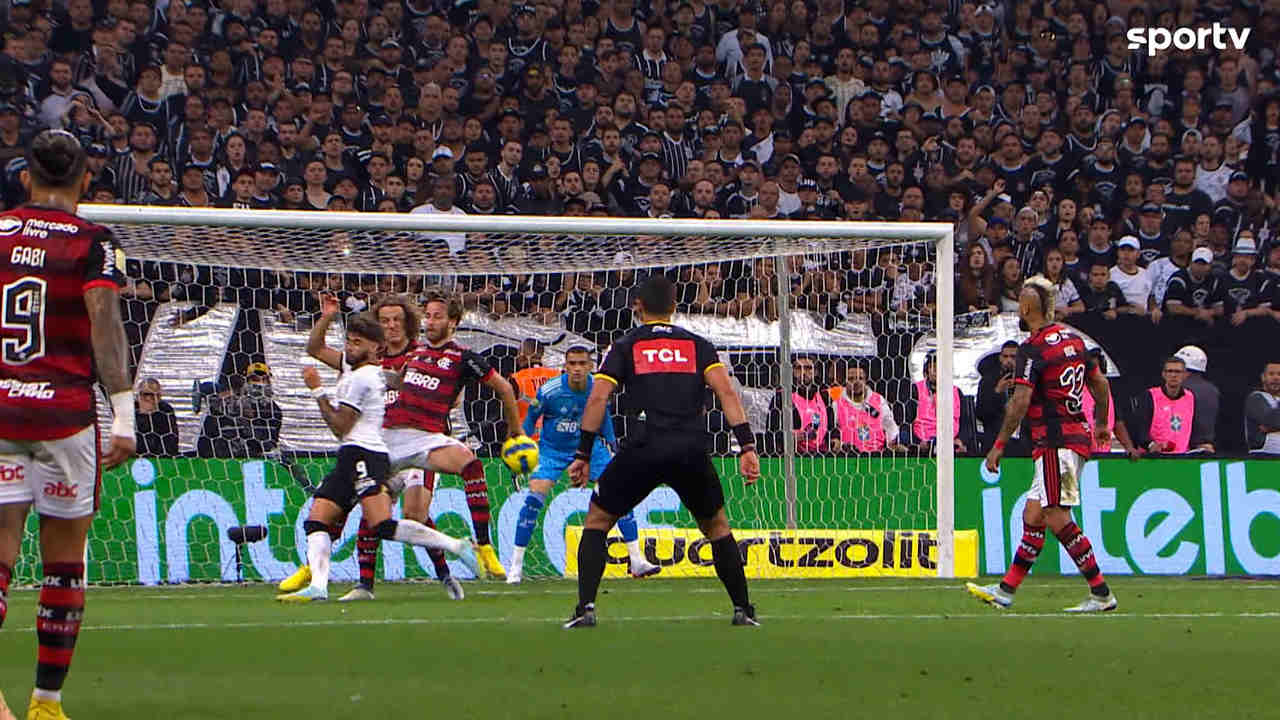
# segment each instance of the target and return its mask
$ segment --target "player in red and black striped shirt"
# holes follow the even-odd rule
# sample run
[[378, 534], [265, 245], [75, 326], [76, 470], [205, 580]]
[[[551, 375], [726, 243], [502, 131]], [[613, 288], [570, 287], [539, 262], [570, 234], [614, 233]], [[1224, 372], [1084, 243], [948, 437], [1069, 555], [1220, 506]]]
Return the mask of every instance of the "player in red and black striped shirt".
[[409, 354], [397, 382], [389, 380], [389, 386], [399, 390], [398, 399], [387, 411], [384, 423], [393, 471], [414, 468], [462, 476], [479, 550], [477, 554], [486, 571], [494, 578], [505, 578], [505, 572], [490, 542], [489, 529], [489, 503], [483, 465], [470, 449], [449, 435], [449, 414], [464, 384], [478, 382], [492, 389], [502, 404], [508, 437], [517, 437], [522, 433], [519, 413], [512, 386], [478, 354], [457, 344], [452, 337], [462, 317], [462, 306], [458, 300], [441, 293], [431, 293], [424, 304], [424, 322], [428, 341]]
[[1030, 419], [1035, 474], [1023, 513], [1024, 535], [1009, 569], [1002, 582], [982, 587], [968, 582], [967, 591], [995, 607], [1010, 607], [1015, 592], [1043, 548], [1045, 527], [1051, 528], [1090, 586], [1090, 597], [1067, 612], [1093, 612], [1115, 610], [1117, 603], [1100, 571], [1090, 543], [1072, 519], [1069, 508], [1079, 504], [1079, 475], [1090, 455], [1091, 441], [1083, 410], [1085, 387], [1095, 399], [1095, 436], [1102, 446], [1110, 442], [1108, 424], [1109, 384], [1077, 333], [1054, 321], [1055, 286], [1039, 275], [1025, 282], [1019, 301], [1020, 320], [1032, 336], [1019, 348], [1015, 373], [1015, 391], [1007, 406], [1003, 425], [986, 459], [987, 470], [996, 473], [1007, 442], [1025, 416]]
[[[118, 296], [124, 259], [109, 230], [76, 217], [78, 201], [90, 184], [86, 155], [74, 136], [61, 130], [40, 132], [27, 151], [28, 170], [22, 173], [32, 204], [0, 215], [0, 563], [0, 626], [5, 620], [7, 590], [30, 508], [39, 513], [43, 579], [36, 624], [39, 645], [36, 678], [28, 717], [66, 718], [61, 708], [61, 692], [73, 654], [84, 610], [85, 542], [97, 505], [100, 468], [117, 466], [133, 454], [135, 448], [134, 401], [128, 371], [127, 349]], [[93, 383], [100, 382], [110, 395], [114, 412], [109, 451], [100, 457]], [[1, 697], [0, 716], [10, 716]]]

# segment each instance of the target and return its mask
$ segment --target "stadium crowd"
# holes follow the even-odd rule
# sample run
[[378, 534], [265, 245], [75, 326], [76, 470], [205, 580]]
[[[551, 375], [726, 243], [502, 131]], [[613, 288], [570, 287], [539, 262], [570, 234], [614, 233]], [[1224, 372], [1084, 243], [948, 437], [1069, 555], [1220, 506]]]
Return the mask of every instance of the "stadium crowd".
[[[6, 208], [21, 203], [24, 144], [40, 128], [65, 128], [89, 148], [92, 201], [189, 207], [723, 218], [940, 220], [956, 224], [955, 306], [963, 324], [1015, 309], [1022, 280], [1040, 272], [1058, 285], [1061, 316], [1100, 342], [1122, 368], [1122, 409], [1143, 416], [1148, 387], [1169, 382], [1167, 358], [1185, 345], [1203, 348], [1195, 363], [1222, 387], [1217, 451], [1241, 452], [1269, 441], [1265, 421], [1242, 433], [1239, 419], [1267, 361], [1280, 356], [1280, 3], [966, 0], [651, 0], [546, 0], [524, 5], [502, 0], [222, 0], [14, 0], [3, 7], [3, 53], [0, 57], [0, 188]], [[131, 262], [125, 304], [135, 358], [157, 307], [167, 300], [193, 300], [198, 307], [167, 321], [185, 323], [220, 301], [245, 307], [227, 376], [241, 377], [263, 360], [255, 312], [292, 322], [315, 315], [320, 290], [335, 292], [353, 313], [389, 292], [417, 293], [440, 280], [419, 275], [367, 276]], [[869, 253], [811, 254], [790, 267], [792, 306], [814, 312], [827, 326], [869, 315], [882, 357], [900, 358], [929, 326], [935, 255], [922, 246]], [[529, 316], [596, 337], [602, 347], [631, 324], [632, 270], [586, 274], [497, 275], [453, 280], [471, 308]], [[777, 315], [773, 261], [674, 267], [682, 311], [773, 320]], [[1253, 29], [1245, 50], [1138, 52], [1127, 48], [1128, 28], [1194, 26], [1216, 22]], [[915, 425], [921, 389], [897, 361], [870, 366], [906, 429]], [[818, 362], [814, 385], [842, 386], [853, 369]], [[967, 418], [957, 450], [978, 453], [984, 442]], [[989, 414], [992, 398], [978, 397], [965, 417]]]

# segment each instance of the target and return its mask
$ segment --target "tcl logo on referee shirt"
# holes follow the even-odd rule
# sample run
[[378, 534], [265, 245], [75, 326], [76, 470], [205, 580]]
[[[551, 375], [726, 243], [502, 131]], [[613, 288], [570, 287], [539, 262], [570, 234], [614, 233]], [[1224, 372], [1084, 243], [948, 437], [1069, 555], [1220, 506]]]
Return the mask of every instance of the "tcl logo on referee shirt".
[[633, 347], [633, 362], [636, 374], [673, 373], [696, 374], [697, 370], [695, 343], [691, 340], [683, 339], [665, 339], [638, 341]]

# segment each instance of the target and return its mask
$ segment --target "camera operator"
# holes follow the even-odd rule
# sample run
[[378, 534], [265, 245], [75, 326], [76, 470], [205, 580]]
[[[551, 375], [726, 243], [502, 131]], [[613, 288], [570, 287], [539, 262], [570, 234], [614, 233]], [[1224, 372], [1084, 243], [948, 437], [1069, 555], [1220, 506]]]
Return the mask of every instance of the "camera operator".
[[[990, 448], [999, 431], [1005, 412], [1005, 407], [1014, 390], [1014, 375], [1016, 358], [1019, 345], [1016, 341], [1009, 340], [1002, 345], [998, 358], [998, 363], [990, 364], [982, 376], [979, 386], [977, 400], [977, 414], [983, 423], [983, 448]], [[1020, 429], [1010, 440], [1006, 448], [1006, 455], [1015, 456], [1029, 455], [1026, 436]]]

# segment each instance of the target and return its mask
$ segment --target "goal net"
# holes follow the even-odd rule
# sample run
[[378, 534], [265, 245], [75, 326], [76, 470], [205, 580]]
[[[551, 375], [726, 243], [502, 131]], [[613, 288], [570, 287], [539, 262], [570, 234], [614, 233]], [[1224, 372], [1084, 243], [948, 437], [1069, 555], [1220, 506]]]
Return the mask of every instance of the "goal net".
[[[326, 292], [339, 296], [343, 319], [366, 309], [385, 294], [407, 294], [420, 302], [428, 287], [456, 292], [466, 310], [456, 338], [514, 381], [523, 411], [539, 382], [561, 368], [567, 348], [584, 345], [601, 354], [633, 325], [634, 290], [650, 275], [663, 272], [676, 282], [677, 323], [712, 340], [741, 393], [762, 454], [762, 478], [746, 488], [737, 472], [736, 445], [723, 414], [712, 400], [706, 419], [714, 460], [722, 476], [729, 516], [753, 577], [951, 576], [972, 570], [974, 538], [953, 539], [952, 494], [953, 443], [933, 441], [956, 436], [951, 364], [951, 226], [940, 224], [758, 221], [328, 213], [81, 206], [81, 215], [112, 227], [128, 258], [123, 307], [139, 395], [140, 457], [103, 476], [102, 505], [91, 532], [87, 561], [90, 582], [143, 584], [280, 579], [305, 556], [304, 522], [313, 489], [333, 463], [334, 442], [301, 380], [307, 338]], [[451, 415], [452, 432], [485, 462], [492, 511], [491, 537], [505, 565], [511, 554], [526, 483], [510, 475], [497, 456], [506, 432], [500, 404], [491, 391], [471, 385]], [[661, 486], [635, 510], [641, 551], [668, 576], [714, 576], [711, 553], [673, 491]], [[570, 489], [563, 478], [548, 498], [525, 557], [525, 576], [553, 578], [576, 574], [576, 548], [590, 491]], [[430, 511], [443, 532], [459, 535], [473, 531], [460, 478], [442, 475]], [[376, 575], [379, 581], [435, 577], [431, 562], [419, 549], [385, 542]], [[334, 549], [334, 580], [354, 580], [357, 510]], [[616, 394], [610, 417], [622, 444], [637, 425], [637, 398]], [[39, 574], [33, 521], [15, 575], [29, 581]], [[614, 529], [607, 577], [627, 574], [627, 546]], [[937, 383], [912, 348], [929, 334]], [[330, 327], [329, 346], [342, 345], [341, 321]], [[329, 387], [337, 375], [321, 369]]]

